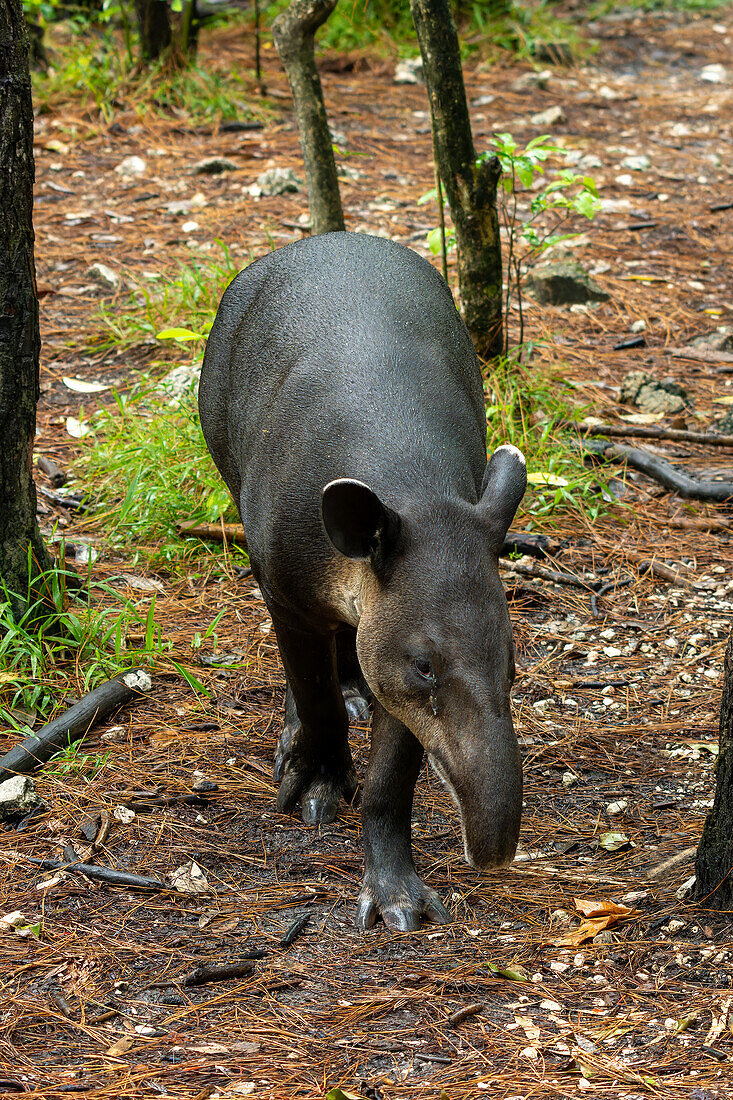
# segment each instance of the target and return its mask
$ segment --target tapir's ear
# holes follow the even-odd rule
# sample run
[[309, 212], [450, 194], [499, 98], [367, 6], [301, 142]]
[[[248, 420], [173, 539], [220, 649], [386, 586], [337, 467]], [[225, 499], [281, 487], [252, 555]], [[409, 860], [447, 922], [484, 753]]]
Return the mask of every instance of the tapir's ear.
[[337, 551], [354, 560], [370, 560], [377, 568], [383, 564], [385, 557], [396, 541], [400, 523], [398, 514], [386, 507], [374, 491], [360, 481], [345, 478], [332, 481], [323, 488], [321, 506], [324, 525], [329, 539]]
[[501, 546], [527, 486], [526, 461], [522, 452], [512, 445], [506, 444], [497, 448], [493, 453], [485, 471], [482, 484], [482, 494], [478, 507], [491, 532], [491, 537], [497, 548], [497, 553]]

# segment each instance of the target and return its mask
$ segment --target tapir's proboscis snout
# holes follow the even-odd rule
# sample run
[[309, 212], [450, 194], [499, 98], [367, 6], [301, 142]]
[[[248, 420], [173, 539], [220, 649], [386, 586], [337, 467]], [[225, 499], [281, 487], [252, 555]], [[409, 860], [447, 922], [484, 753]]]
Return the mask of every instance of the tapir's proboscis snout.
[[201, 422], [209, 448], [240, 510], [253, 571], [272, 618], [287, 681], [285, 721], [274, 759], [280, 812], [299, 806], [307, 824], [332, 821], [342, 797], [351, 801], [358, 786], [348, 741], [349, 716], [361, 719], [372, 710], [371, 746], [361, 802], [366, 870], [355, 919], [365, 929], [379, 916], [393, 929], [414, 930], [424, 918], [442, 923], [451, 918], [439, 896], [418, 877], [411, 850], [412, 797], [425, 753], [457, 806], [466, 861], [479, 871], [505, 866], [515, 857], [522, 807], [522, 769], [509, 703], [515, 663], [509, 614], [498, 570], [498, 554], [526, 486], [525, 459], [514, 446], [499, 446], [487, 464], [483, 382], [473, 347], [445, 282], [430, 264], [403, 246], [362, 234], [337, 233], [304, 239], [265, 256], [240, 273], [224, 294], [207, 346], [199, 391]]

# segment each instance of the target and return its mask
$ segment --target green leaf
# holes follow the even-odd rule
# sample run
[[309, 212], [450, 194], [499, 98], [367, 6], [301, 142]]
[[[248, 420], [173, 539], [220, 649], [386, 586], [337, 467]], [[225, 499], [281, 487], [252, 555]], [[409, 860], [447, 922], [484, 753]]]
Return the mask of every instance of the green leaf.
[[511, 981], [520, 982], [527, 982], [529, 979], [528, 975], [522, 970], [514, 968], [500, 968], [489, 962], [488, 967], [491, 972], [498, 977], [501, 977]]
[[171, 662], [179, 673], [194, 691], [205, 695], [210, 698], [212, 693], [201, 681], [177, 662], [171, 658]]
[[548, 471], [533, 471], [527, 475], [527, 480], [531, 485], [546, 487], [565, 487], [570, 484], [568, 480], [558, 475], [553, 474]]
[[422, 205], [430, 201], [437, 201], [437, 189], [433, 188], [418, 198], [417, 203], [418, 205]]
[[599, 834], [598, 839], [598, 845], [606, 851], [613, 852], [635, 847], [636, 845], [625, 833], [609, 831]]
[[356, 1093], [342, 1089], [338, 1087], [333, 1087], [326, 1095], [325, 1100], [365, 1100], [362, 1094]]
[[156, 338], [160, 340], [169, 340], [173, 339], [181, 341], [187, 341], [203, 339], [205, 335], [185, 328], [169, 328], [161, 331], [156, 334]]

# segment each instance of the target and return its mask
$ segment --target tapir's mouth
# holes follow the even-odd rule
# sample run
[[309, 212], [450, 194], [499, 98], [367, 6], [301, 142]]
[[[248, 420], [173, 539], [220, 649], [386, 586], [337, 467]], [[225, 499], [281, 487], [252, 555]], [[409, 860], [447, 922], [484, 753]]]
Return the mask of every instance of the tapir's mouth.
[[[464, 792], [460, 797], [444, 765], [430, 753], [430, 762], [453, 801], [458, 811], [463, 841], [464, 857], [468, 865], [477, 870], [497, 869], [508, 865], [513, 861], [517, 846], [519, 815], [512, 813], [511, 807], [507, 807], [504, 814], [495, 816], [507, 816], [510, 820], [516, 817], [516, 828], [504, 829], [500, 820], [493, 819], [489, 806], [483, 803], [480, 776], [478, 782], [468, 784], [471, 792]], [[474, 805], [465, 805], [469, 798], [473, 801]], [[521, 793], [519, 804], [521, 814]]]

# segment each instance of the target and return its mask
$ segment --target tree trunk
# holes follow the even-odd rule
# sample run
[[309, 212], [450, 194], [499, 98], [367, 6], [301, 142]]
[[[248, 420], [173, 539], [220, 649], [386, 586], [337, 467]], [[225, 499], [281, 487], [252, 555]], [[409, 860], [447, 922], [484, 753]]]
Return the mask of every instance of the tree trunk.
[[430, 104], [437, 167], [445, 188], [455, 229], [462, 313], [479, 355], [486, 360], [500, 354], [502, 347], [502, 266], [496, 192], [501, 169], [497, 158], [491, 157], [478, 164], [472, 137], [457, 35], [448, 0], [409, 0], [419, 43]]
[[156, 60], [171, 44], [171, 25], [166, 0], [135, 0], [135, 5], [142, 58], [146, 61]]
[[733, 796], [733, 631], [732, 627], [724, 660], [724, 681], [720, 712], [719, 739], [719, 752], [716, 771], [716, 790], [713, 808], [707, 816], [697, 854], [695, 868], [696, 877], [695, 896], [707, 908], [733, 910]]
[[33, 114], [29, 65], [29, 46], [20, 0], [0, 0], [0, 580], [15, 597], [12, 602], [16, 611], [22, 610], [29, 583], [29, 556], [32, 574], [47, 570], [51, 563], [42, 541], [36, 518], [36, 493], [32, 471], [32, 456], [35, 437], [36, 405], [40, 394], [39, 375], [40, 336], [34, 258], [34, 237], [32, 220], [34, 171], [33, 148]]
[[315, 62], [314, 34], [335, 8], [337, 0], [291, 0], [289, 7], [273, 22], [272, 29], [276, 46], [293, 94], [300, 140], [304, 158], [313, 235], [345, 229], [332, 145], [320, 81]]

